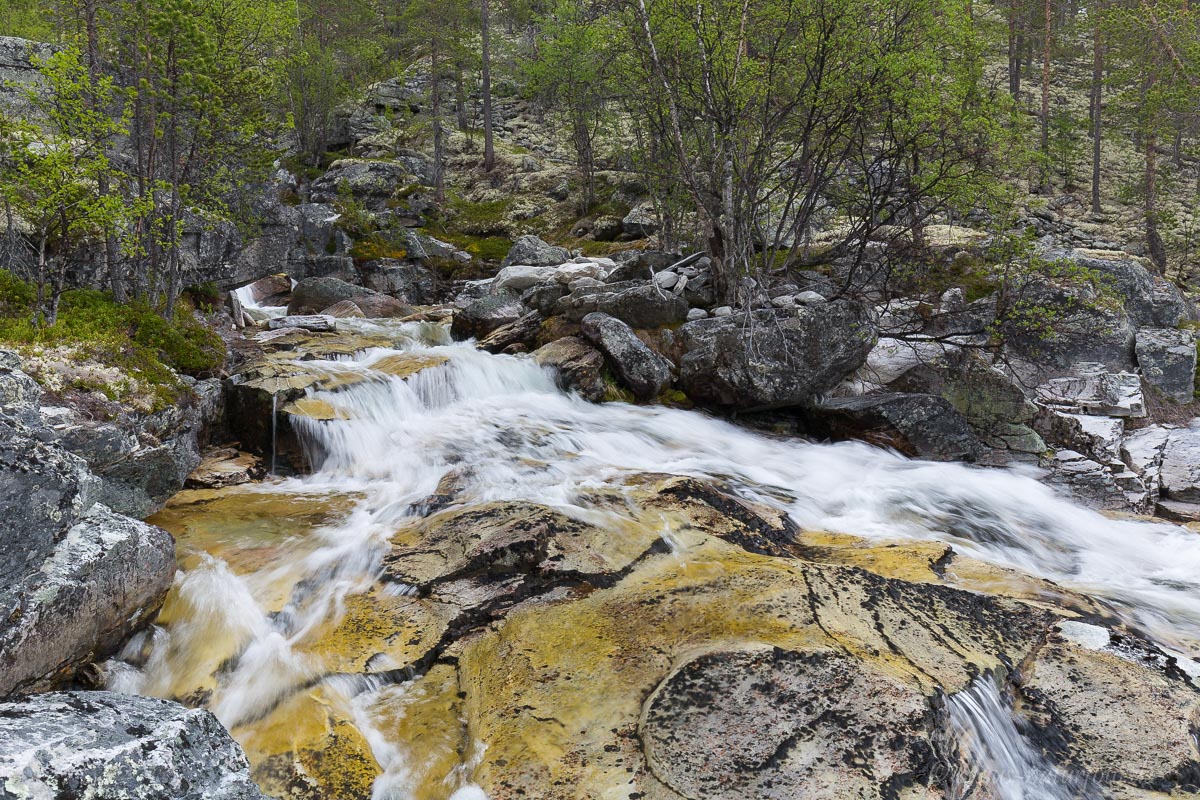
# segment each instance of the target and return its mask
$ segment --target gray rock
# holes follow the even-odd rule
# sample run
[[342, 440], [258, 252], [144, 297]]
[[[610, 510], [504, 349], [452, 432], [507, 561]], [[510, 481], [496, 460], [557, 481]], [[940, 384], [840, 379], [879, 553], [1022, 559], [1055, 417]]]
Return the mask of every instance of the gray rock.
[[504, 267], [498, 272], [493, 281], [493, 286], [496, 291], [522, 292], [544, 282], [552, 281], [555, 277], [555, 268], [550, 266], [534, 266], [518, 264]]
[[1192, 503], [1200, 503], [1200, 420], [1194, 420], [1189, 427], [1175, 429], [1171, 431], [1163, 447], [1160, 475], [1162, 495], [1167, 499]]
[[1160, 390], [1165, 397], [1177, 403], [1187, 403], [1193, 401], [1195, 389], [1197, 352], [1194, 332], [1189, 330], [1142, 328], [1136, 334], [1136, 353], [1139, 366], [1146, 381]]
[[746, 798], [879, 798], [900, 796], [896, 789], [914, 783], [932, 753], [926, 738], [933, 725], [933, 714], [923, 693], [865, 661], [830, 650], [795, 651], [766, 647], [740, 650], [724, 650], [698, 655], [678, 666], [651, 694], [643, 710], [638, 734], [653, 775], [683, 797], [695, 800], [742, 800]]
[[[154, 615], [171, 584], [175, 570], [174, 539], [163, 530], [116, 514], [99, 504], [55, 531], [48, 553], [44, 536], [32, 531], [4, 534], [5, 552], [15, 543], [27, 553], [40, 553], [37, 572], [29, 573], [27, 565], [5, 563], [5, 572], [24, 571], [23, 578], [5, 587], [3, 620], [0, 624], [0, 697], [19, 690], [45, 689], [80, 665], [115, 649], [128, 634]], [[37, 520], [25, 519], [25, 527], [37, 529]], [[7, 509], [24, 507], [3, 505]], [[20, 519], [20, 514], [5, 514]]]
[[1158, 502], [1161, 488], [1161, 470], [1165, 447], [1170, 436], [1171, 429], [1158, 425], [1154, 425], [1130, 433], [1121, 443], [1120, 452], [1122, 460], [1128, 468], [1142, 479], [1147, 493], [1145, 504], [1151, 509]]
[[[315, 314], [311, 315], [290, 315], [271, 319], [268, 324], [269, 330], [277, 330], [287, 328], [301, 329], [311, 332], [332, 332], [336, 330], [336, 321], [334, 316], [323, 314]], [[334, 304], [330, 308], [334, 307], [341, 303], [353, 303], [349, 300], [344, 300]], [[360, 307], [358, 312], [362, 313]]]
[[864, 363], [876, 340], [876, 332], [865, 307], [852, 301], [842, 300], [799, 309], [757, 311], [747, 316], [722, 316], [685, 323], [678, 332], [685, 352], [680, 363], [680, 385], [690, 398], [702, 404], [745, 410], [777, 408], [804, 404], [818, 394], [831, 388]]
[[604, 352], [615, 373], [639, 400], [649, 400], [658, 396], [671, 380], [671, 365], [667, 360], [652, 350], [640, 340], [629, 326], [620, 320], [601, 312], [593, 312], [582, 319], [581, 326], [584, 335]]
[[824, 295], [814, 291], [804, 291], [797, 294], [793, 297], [793, 303], [798, 304], [808, 305], [811, 304], [817, 304], [827, 301]]
[[653, 204], [646, 201], [635, 206], [622, 220], [622, 227], [624, 234], [636, 239], [641, 239], [652, 235], [657, 232], [660, 226], [659, 220], [654, 212]]
[[680, 280], [680, 276], [676, 272], [665, 271], [654, 274], [653, 283], [661, 289], [668, 290], [673, 289]]
[[1047, 408], [1038, 415], [1036, 429], [1046, 440], [1055, 446], [1078, 452], [1099, 463], [1109, 465], [1125, 463], [1121, 460], [1121, 445], [1124, 434], [1124, 417], [1107, 417], [1067, 413]]
[[623, 284], [608, 284], [602, 287], [591, 287], [575, 290], [561, 300], [559, 305], [567, 319], [578, 322], [592, 312], [601, 312], [617, 318], [635, 328], [654, 328], [676, 324], [685, 321], [688, 311], [688, 303], [684, 299], [661, 290], [656, 285], [637, 282], [630, 282]]
[[1132, 505], [1111, 469], [1079, 452], [1067, 449], [1058, 451], [1045, 465], [1049, 472], [1045, 481], [1064, 490], [1077, 502], [1095, 509], [1125, 511], [1133, 510]]
[[439, 283], [435, 274], [428, 268], [419, 263], [408, 260], [382, 259], [364, 263], [359, 271], [364, 286], [382, 294], [393, 296], [410, 304], [424, 305], [435, 303], [439, 297]]
[[343, 300], [353, 300], [367, 317], [377, 318], [407, 316], [413, 309], [396, 299], [365, 287], [356, 285], [331, 277], [302, 279], [294, 288], [291, 301], [288, 306], [288, 315], [313, 315]]
[[729, 306], [721, 306], [713, 309], [711, 313], [713, 317], [727, 317], [733, 315], [733, 309]]
[[16, 118], [32, 118], [35, 111], [27, 96], [30, 90], [41, 90], [46, 84], [41, 72], [34, 64], [34, 59], [47, 59], [58, 50], [52, 45], [10, 36], [0, 36], [0, 110]]
[[568, 289], [557, 282], [546, 282], [530, 288], [523, 292], [520, 301], [531, 309], [539, 311], [543, 316], [551, 316], [557, 307], [559, 300], [568, 293]]
[[313, 182], [311, 189], [312, 200], [317, 203], [332, 203], [344, 194], [348, 194], [375, 210], [383, 210], [387, 199], [397, 190], [415, 181], [416, 177], [406, 165], [390, 161], [355, 159], [342, 159], [332, 163], [324, 175]]
[[548, 267], [561, 265], [567, 263], [571, 258], [570, 252], [561, 247], [552, 246], [536, 236], [526, 235], [520, 237], [514, 244], [502, 262], [502, 268], [514, 265], [523, 265], [537, 267]]
[[1053, 379], [1037, 388], [1036, 393], [1040, 402], [1072, 412], [1108, 416], [1143, 417], [1147, 415], [1139, 376], [1125, 372], [1113, 374], [1102, 364], [1084, 362], [1074, 365], [1073, 376]]
[[975, 461], [983, 454], [984, 448], [964, 418], [943, 398], [925, 394], [890, 393], [877, 395], [830, 399], [818, 403], [808, 414], [822, 434], [838, 439], [852, 438], [885, 445], [913, 457], [947, 461]]
[[526, 352], [528, 348], [534, 341], [539, 331], [544, 318], [542, 314], [536, 310], [530, 312], [511, 322], [497, 328], [479, 340], [478, 347], [492, 353], [508, 353], [517, 352], [514, 348], [519, 346], [521, 352]]
[[689, 310], [687, 317], [687, 321], [692, 321], [709, 318], [709, 312], [701, 308], [693, 308]]
[[517, 296], [507, 293], [500, 294], [489, 295], [473, 301], [464, 308], [455, 311], [451, 329], [452, 334], [456, 339], [483, 338], [498, 328], [516, 321], [528, 312]]
[[453, 261], [463, 264], [470, 263], [474, 258], [469, 252], [459, 249], [453, 245], [424, 233], [409, 229], [404, 229], [401, 234], [409, 257], [423, 261], [431, 259], [441, 259]]
[[295, 206], [298, 225], [298, 247], [306, 254], [342, 255], [348, 251], [351, 244], [349, 237], [337, 227], [339, 215], [332, 205], [325, 203], [306, 203]]
[[564, 337], [541, 347], [532, 354], [534, 359], [538, 364], [555, 370], [560, 384], [565, 390], [578, 392], [584, 398], [592, 402], [599, 402], [605, 397], [606, 389], [602, 373], [604, 365], [604, 356], [596, 349], [577, 337]]
[[[1040, 309], [1032, 320], [1021, 315], [1006, 319], [999, 328], [1004, 340], [1004, 350], [1009, 362], [1027, 384], [1038, 384], [1047, 379], [1070, 374], [1074, 364], [1082, 362], [1100, 363], [1113, 372], [1132, 371], [1135, 365], [1134, 346], [1137, 325], [1132, 316], [1121, 307], [1110, 304], [1096, 287], [1089, 283], [1059, 283], [1041, 282], [1024, 287], [1020, 301], [1025, 307]], [[1040, 317], [1042, 313], [1050, 315], [1048, 328]]]
[[45, 694], [0, 704], [0, 783], [5, 797], [22, 798], [113, 800], [260, 800], [263, 796], [250, 779], [248, 761], [240, 747], [209, 711], [186, 708], [171, 701], [105, 692], [65, 692]]

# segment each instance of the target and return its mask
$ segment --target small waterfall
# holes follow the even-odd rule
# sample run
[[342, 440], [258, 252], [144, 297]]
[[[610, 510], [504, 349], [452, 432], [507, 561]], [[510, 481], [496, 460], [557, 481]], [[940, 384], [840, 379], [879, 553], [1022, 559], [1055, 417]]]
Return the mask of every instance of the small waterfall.
[[245, 286], [234, 290], [234, 294], [244, 311], [255, 321], [261, 321], [286, 315], [287, 306], [263, 306], [255, 299], [252, 286]]
[[978, 678], [967, 690], [951, 696], [947, 699], [952, 734], [961, 754], [960, 763], [951, 766], [949, 788], [951, 800], [1073, 800], [1090, 797], [1080, 786], [1049, 764], [1035, 746], [1018, 731], [1011, 708], [1004, 702], [996, 682], [990, 677]]
[[276, 476], [277, 437], [278, 406], [278, 393], [273, 391], [272, 396], [271, 425], [271, 457], [270, 476]]

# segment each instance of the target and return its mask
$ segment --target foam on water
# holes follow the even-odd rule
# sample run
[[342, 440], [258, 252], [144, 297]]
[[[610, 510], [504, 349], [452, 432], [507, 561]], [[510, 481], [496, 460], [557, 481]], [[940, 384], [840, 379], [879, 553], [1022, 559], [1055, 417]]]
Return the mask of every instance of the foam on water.
[[[218, 624], [245, 640], [235, 669], [223, 672], [211, 706], [227, 724], [260, 712], [311, 674], [311, 666], [292, 649], [312, 628], [339, 615], [346, 596], [366, 590], [378, 573], [387, 540], [451, 472], [464, 501], [526, 500], [553, 505], [580, 516], [600, 514], [580, 500], [590, 488], [620, 485], [622, 477], [643, 471], [721, 479], [749, 498], [786, 510], [800, 526], [883, 540], [939, 540], [970, 556], [1042, 577], [1100, 599], [1165, 645], [1193, 655], [1200, 635], [1200, 537], [1177, 526], [1113, 520], [1074, 505], [1040, 482], [1036, 473], [918, 462], [862, 444], [823, 445], [755, 433], [697, 412], [616, 404], [595, 405], [557, 389], [552, 375], [527, 357], [495, 356], [449, 340], [444, 328], [422, 323], [399, 326], [375, 321], [340, 321], [338, 326], [362, 333], [392, 335], [399, 349], [378, 349], [328, 362], [304, 362], [304, 368], [357, 373], [363, 380], [336, 391], [310, 391], [346, 414], [345, 421], [292, 420], [318, 469], [312, 476], [265, 485], [260, 491], [352, 493], [365, 499], [344, 520], [313, 532], [320, 545], [298, 563], [239, 578], [209, 563], [182, 576], [179, 591], [194, 607], [195, 620], [171, 623], [168, 646], [155, 645], [139, 680], [122, 667], [120, 681], [152, 693], [172, 683], [163, 673], [180, 667], [161, 652], [185, 653], [197, 632]], [[998, 707], [984, 689], [974, 689], [951, 703], [960, 727], [1001, 748], [988, 758], [1020, 757]], [[401, 753], [374, 733], [369, 736], [384, 774], [376, 798], [401, 797], [406, 768]], [[403, 380], [372, 367], [397, 351], [449, 359]], [[284, 611], [269, 616], [255, 594], [279, 583], [282, 571], [296, 577]], [[1001, 800], [1056, 796], [1013, 788]], [[456, 797], [473, 800], [482, 793], [465, 779]], [[357, 718], [369, 730], [368, 705], [357, 705]]]

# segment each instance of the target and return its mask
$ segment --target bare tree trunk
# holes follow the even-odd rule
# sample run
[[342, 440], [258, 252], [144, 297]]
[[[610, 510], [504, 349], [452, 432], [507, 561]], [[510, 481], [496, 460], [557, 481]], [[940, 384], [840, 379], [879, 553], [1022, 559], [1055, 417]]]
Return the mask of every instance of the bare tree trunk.
[[431, 47], [432, 98], [432, 105], [434, 144], [435, 201], [440, 204], [445, 202], [445, 184], [443, 164], [444, 156], [444, 146], [441, 113], [442, 80], [437, 40], [435, 38]]
[[1102, 113], [1103, 69], [1104, 65], [1102, 36], [1098, 20], [1093, 31], [1093, 65], [1091, 95], [1092, 171], [1091, 196], [1091, 212], [1098, 214], [1102, 212], [1100, 191], [1102, 144]]
[[481, 0], [481, 28], [482, 42], [481, 46], [482, 64], [482, 88], [483, 110], [484, 140], [484, 170], [489, 173], [495, 168], [495, 161], [492, 99], [491, 94], [490, 35], [489, 6], [489, 0]]
[[1008, 21], [1008, 76], [1009, 90], [1014, 100], [1019, 100], [1020, 86], [1019, 27], [1018, 18], [1019, 0], [1011, 0]]
[[1161, 273], [1165, 273], [1167, 261], [1165, 247], [1158, 229], [1157, 220], [1157, 135], [1149, 131], [1145, 136], [1145, 175], [1144, 179], [1145, 201], [1145, 218], [1147, 247], [1150, 257]]
[[465, 131], [469, 130], [468, 105], [463, 66], [461, 62], [455, 62], [455, 106], [457, 126], [460, 131]]
[[[1048, 153], [1049, 147], [1049, 104], [1053, 22], [1053, 7], [1052, 0], [1045, 0], [1044, 7], [1044, 29], [1041, 92], [1041, 136], [1040, 143], [1043, 154]], [[1048, 172], [1044, 182], [1049, 184]]]

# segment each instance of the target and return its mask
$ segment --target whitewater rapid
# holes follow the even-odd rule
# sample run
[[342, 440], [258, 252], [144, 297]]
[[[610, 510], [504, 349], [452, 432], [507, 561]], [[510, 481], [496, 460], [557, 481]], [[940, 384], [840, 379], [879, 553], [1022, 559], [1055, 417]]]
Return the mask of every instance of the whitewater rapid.
[[[455, 482], [457, 502], [524, 500], [553, 505], [576, 517], [601, 524], [608, 513], [583, 501], [590, 489], [619, 487], [627, 475], [654, 472], [720, 480], [746, 497], [787, 511], [800, 528], [841, 532], [880, 541], [936, 540], [977, 559], [1037, 576], [1098, 600], [1117, 616], [1182, 657], [1194, 657], [1200, 637], [1200, 536], [1174, 525], [1116, 520], [1076, 506], [1043, 483], [1035, 471], [987, 469], [916, 461], [859, 443], [821, 444], [756, 433], [698, 412], [612, 403], [597, 406], [558, 389], [552, 374], [527, 357], [492, 355], [450, 340], [445, 328], [423, 322], [397, 326], [362, 320], [337, 323], [349, 332], [392, 335], [397, 345], [327, 362], [304, 361], [303, 367], [363, 378], [344, 389], [309, 392], [348, 417], [325, 422], [296, 416], [292, 421], [316, 469], [311, 476], [273, 482], [253, 490], [280, 494], [343, 495], [359, 498], [345, 517], [315, 531], [295, 563], [265, 566], [259, 574], [234, 575], [219, 558], [207, 558], [178, 577], [176, 590], [195, 610], [192, 616], [133, 643], [151, 653], [141, 666], [115, 665], [112, 688], [167, 695], [187, 663], [181, 655], [217, 630], [246, 642], [235, 667], [223, 674], [207, 705], [231, 728], [266, 711], [285, 693], [311, 680], [320, 670], [294, 647], [316, 626], [338, 614], [346, 597], [366, 590], [379, 572], [388, 539], [450, 475]], [[376, 784], [377, 800], [404, 797], [405, 756], [372, 732], [368, 711], [377, 688], [363, 679], [340, 686], [386, 773]], [[1003, 725], [988, 695], [961, 698], [956, 725]], [[448, 359], [402, 380], [374, 366], [401, 353]], [[280, 615], [266, 611], [281, 581], [304, 584]], [[1052, 796], [1015, 790], [1001, 797]], [[463, 779], [463, 798], [477, 790]]]

